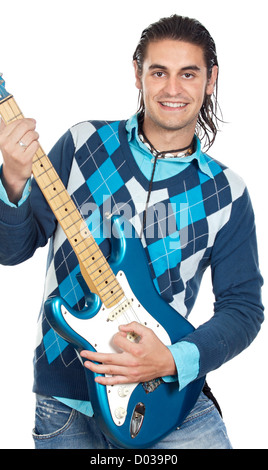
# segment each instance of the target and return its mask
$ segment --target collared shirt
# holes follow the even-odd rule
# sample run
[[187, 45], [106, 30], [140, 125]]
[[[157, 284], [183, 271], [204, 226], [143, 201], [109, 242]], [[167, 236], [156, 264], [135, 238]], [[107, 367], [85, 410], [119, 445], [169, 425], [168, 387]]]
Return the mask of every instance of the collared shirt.
[[[211, 178], [214, 178], [208, 164], [207, 160], [201, 150], [201, 145], [197, 136], [194, 136], [194, 143], [195, 151], [191, 156], [170, 158], [158, 159], [155, 170], [154, 181], [164, 180], [179, 173], [188, 167], [190, 163], [196, 160], [201, 171]], [[140, 169], [146, 178], [150, 180], [153, 168], [154, 158], [148, 148], [140, 139], [138, 135], [138, 126], [137, 113], [126, 122], [126, 129], [128, 137], [128, 141], [133, 155]]]

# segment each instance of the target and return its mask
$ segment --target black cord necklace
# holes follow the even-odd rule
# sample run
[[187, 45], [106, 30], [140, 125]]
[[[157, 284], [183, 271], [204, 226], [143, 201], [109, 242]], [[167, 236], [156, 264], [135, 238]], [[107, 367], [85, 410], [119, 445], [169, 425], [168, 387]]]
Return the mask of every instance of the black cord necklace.
[[193, 139], [190, 145], [184, 148], [180, 149], [165, 151], [157, 151], [146, 136], [142, 129], [142, 121], [140, 121], [139, 124], [138, 134], [140, 139], [147, 147], [150, 151], [154, 158], [154, 163], [150, 180], [146, 203], [145, 208], [143, 215], [143, 220], [141, 232], [141, 237], [144, 230], [146, 222], [147, 214], [148, 207], [151, 194], [153, 181], [155, 173], [156, 168], [156, 164], [159, 158], [182, 158], [191, 155], [193, 152]]
[[158, 151], [149, 140], [145, 134], [142, 130], [139, 130], [139, 137], [141, 141], [145, 144], [154, 157], [161, 158], [181, 158], [192, 154], [192, 145], [193, 141], [192, 140], [191, 144], [183, 148], [165, 151]]

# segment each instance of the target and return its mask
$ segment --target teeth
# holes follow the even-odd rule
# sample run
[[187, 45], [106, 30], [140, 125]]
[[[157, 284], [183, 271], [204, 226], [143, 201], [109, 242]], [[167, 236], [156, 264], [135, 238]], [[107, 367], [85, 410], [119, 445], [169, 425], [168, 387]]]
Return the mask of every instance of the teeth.
[[183, 107], [187, 105], [183, 103], [178, 103], [166, 102], [161, 103], [165, 106], [176, 108]]

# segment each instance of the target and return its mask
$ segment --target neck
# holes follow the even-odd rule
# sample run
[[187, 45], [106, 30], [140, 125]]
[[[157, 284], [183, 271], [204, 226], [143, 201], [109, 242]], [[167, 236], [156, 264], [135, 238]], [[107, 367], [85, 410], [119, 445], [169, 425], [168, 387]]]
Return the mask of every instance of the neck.
[[160, 151], [170, 151], [174, 149], [182, 149], [186, 148], [191, 145], [194, 136], [195, 130], [195, 122], [191, 129], [187, 128], [177, 129], [166, 128], [161, 126], [147, 118], [145, 114], [144, 120], [142, 124], [142, 129], [144, 133], [149, 140], [156, 149]]

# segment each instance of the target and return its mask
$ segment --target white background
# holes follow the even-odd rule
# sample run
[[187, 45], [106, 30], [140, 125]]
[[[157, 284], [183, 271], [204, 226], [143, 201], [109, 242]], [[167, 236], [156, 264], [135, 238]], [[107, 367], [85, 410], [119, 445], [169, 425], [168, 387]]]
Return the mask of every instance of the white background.
[[[47, 152], [58, 138], [74, 123], [89, 119], [117, 119], [126, 118], [136, 111], [137, 98], [132, 67], [132, 55], [144, 28], [161, 17], [176, 13], [197, 18], [207, 27], [216, 41], [220, 66], [219, 99], [225, 121], [210, 154], [229, 166], [243, 177], [249, 189], [255, 210], [259, 245], [260, 264], [263, 275], [267, 279], [266, 191], [267, 185], [267, 122], [267, 23], [265, 1], [227, 0], [220, 2], [213, 0], [161, 0], [110, 1], [72, 0], [10, 0], [1, 4], [0, 51], [0, 71], [4, 73], [7, 88], [15, 97], [24, 114], [37, 120], [41, 144]], [[1, 410], [0, 449], [24, 449], [33, 447], [31, 435], [34, 416], [34, 399], [32, 393], [32, 359], [35, 340], [36, 320], [41, 301], [45, 271], [46, 248], [36, 253], [34, 258], [16, 267], [0, 267], [0, 313], [1, 317], [0, 340], [1, 377], [0, 398]], [[251, 346], [238, 357], [209, 375], [209, 382], [223, 409], [224, 417], [233, 446], [240, 449], [268, 449], [267, 422], [267, 326], [265, 322], [260, 334]], [[213, 304], [209, 273], [206, 274], [192, 318], [195, 325], [212, 315]], [[266, 305], [267, 293], [264, 288], [263, 300]]]

